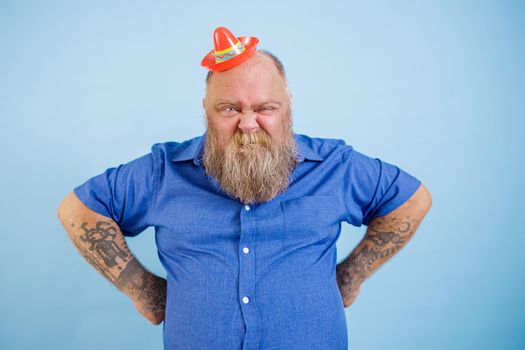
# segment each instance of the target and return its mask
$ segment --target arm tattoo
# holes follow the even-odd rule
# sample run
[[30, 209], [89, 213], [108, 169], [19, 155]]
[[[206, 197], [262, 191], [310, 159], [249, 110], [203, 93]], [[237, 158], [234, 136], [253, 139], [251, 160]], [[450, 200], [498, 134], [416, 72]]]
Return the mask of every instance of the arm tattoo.
[[149, 311], [155, 313], [161, 312], [165, 310], [166, 290], [166, 284], [165, 280], [161, 279], [145, 270], [138, 262], [136, 259], [132, 259], [126, 266], [118, 278], [116, 284], [120, 289], [130, 291], [131, 296], [143, 302], [143, 306]]
[[[95, 225], [90, 227], [87, 222], [83, 222], [78, 229], [81, 233], [80, 235], [76, 233], [69, 235], [82, 256], [111, 282], [115, 283], [120, 273], [132, 257], [122, 236], [119, 232], [118, 226], [112, 221], [97, 221]], [[73, 223], [71, 226], [75, 227]]]
[[129, 260], [130, 254], [127, 253], [125, 249], [121, 247], [116, 243], [115, 238], [117, 234], [117, 230], [111, 223], [99, 220], [94, 228], [87, 228], [87, 222], [81, 223], [81, 229], [85, 232], [80, 238], [83, 242], [87, 242], [89, 244], [88, 249], [103, 260], [104, 264], [109, 268], [117, 267], [118, 270], [122, 270], [122, 266], [117, 263], [117, 258], [121, 258], [124, 262]]
[[[124, 238], [117, 224], [112, 221], [98, 221], [93, 225], [88, 225], [88, 222], [84, 222], [80, 225], [81, 235], [71, 235], [73, 241], [83, 257], [119, 289], [126, 294], [144, 301], [147, 309], [154, 312], [163, 310], [165, 297], [165, 281], [146, 270], [131, 253], [128, 248]], [[74, 223], [70, 226], [75, 227]]]
[[336, 272], [336, 276], [338, 284], [344, 298], [348, 296], [348, 299], [370, 275], [395, 254], [407, 243], [417, 228], [417, 221], [408, 217], [392, 216], [394, 217], [379, 217], [371, 221], [364, 238], [344, 261], [337, 265]]

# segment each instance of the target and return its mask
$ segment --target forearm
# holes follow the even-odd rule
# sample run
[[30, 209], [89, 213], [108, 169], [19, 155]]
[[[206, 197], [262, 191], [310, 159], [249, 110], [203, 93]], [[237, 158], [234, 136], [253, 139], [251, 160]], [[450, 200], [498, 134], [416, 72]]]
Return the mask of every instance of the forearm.
[[[82, 256], [98, 271], [108, 280], [112, 283], [122, 292], [133, 299], [139, 298], [153, 288], [154, 276], [142, 266], [136, 258], [130, 251], [118, 226], [114, 221], [109, 219], [97, 220], [93, 222], [83, 221], [81, 222], [75, 219], [69, 219], [70, 223], [70, 227], [67, 231], [72, 242]], [[94, 231], [104, 232], [104, 234], [113, 235], [97, 241], [95, 237], [90, 237], [89, 233]]]
[[338, 282], [342, 290], [354, 290], [368, 278], [382, 265], [394, 255], [408, 242], [415, 232], [418, 224], [415, 219], [405, 218], [398, 216], [393, 216], [389, 217], [382, 217], [374, 219], [370, 222], [365, 235], [361, 242], [357, 245], [348, 257], [337, 266], [337, 276]]
[[368, 278], [382, 265], [403, 248], [413, 236], [432, 204], [431, 195], [422, 183], [412, 197], [399, 207], [385, 216], [374, 218], [370, 223], [363, 239], [345, 260], [336, 266], [336, 276], [345, 306], [350, 305], [359, 291], [361, 284]]
[[112, 219], [89, 210], [76, 197], [69, 197], [61, 206], [58, 216], [74, 245], [82, 256], [98, 271], [121, 291], [136, 302], [140, 302], [147, 309], [153, 312], [163, 304], [159, 299], [166, 297], [158, 292], [164, 290], [161, 284], [165, 282], [145, 269], [129, 250], [124, 237], [119, 227]]

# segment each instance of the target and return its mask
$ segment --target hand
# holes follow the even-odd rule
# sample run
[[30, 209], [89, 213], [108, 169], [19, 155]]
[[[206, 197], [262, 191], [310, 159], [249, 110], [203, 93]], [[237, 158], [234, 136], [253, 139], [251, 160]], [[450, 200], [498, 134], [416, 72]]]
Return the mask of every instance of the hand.
[[149, 275], [147, 279], [136, 291], [131, 298], [135, 307], [148, 321], [154, 325], [158, 325], [165, 319], [165, 314], [167, 283], [166, 279], [153, 275]]
[[356, 285], [358, 286], [350, 287], [347, 286], [343, 288], [342, 289], [340, 285], [340, 290], [343, 302], [344, 308], [348, 307], [353, 304], [353, 303], [360, 291], [361, 287], [361, 285]]
[[353, 304], [353, 303], [360, 291], [362, 282], [362, 279], [357, 278], [356, 274], [349, 272], [347, 267], [343, 264], [339, 264], [336, 268], [336, 279], [341, 295], [343, 302], [344, 308], [348, 307]]

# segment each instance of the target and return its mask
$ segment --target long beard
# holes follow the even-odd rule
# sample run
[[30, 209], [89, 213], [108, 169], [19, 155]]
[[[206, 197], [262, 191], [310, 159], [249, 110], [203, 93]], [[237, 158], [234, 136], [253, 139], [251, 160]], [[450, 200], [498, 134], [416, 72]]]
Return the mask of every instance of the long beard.
[[226, 146], [221, 149], [219, 136], [212, 127], [208, 127], [206, 135], [203, 158], [203, 163], [207, 174], [215, 178], [226, 193], [244, 203], [258, 203], [268, 201], [284, 191], [290, 185], [292, 172], [297, 164], [297, 146], [290, 127], [286, 128], [283, 140], [278, 143], [274, 142], [268, 134], [263, 130], [253, 133], [245, 133], [238, 129]]

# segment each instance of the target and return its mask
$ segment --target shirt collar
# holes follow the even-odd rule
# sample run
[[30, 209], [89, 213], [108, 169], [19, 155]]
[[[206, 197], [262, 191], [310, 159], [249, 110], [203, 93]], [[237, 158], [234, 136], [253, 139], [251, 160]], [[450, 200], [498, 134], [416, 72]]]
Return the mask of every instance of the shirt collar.
[[[202, 135], [184, 142], [188, 144], [184, 147], [179, 147], [174, 153], [171, 158], [171, 161], [175, 162], [193, 160], [194, 165], [200, 165], [202, 160], [203, 149], [206, 133]], [[293, 135], [296, 140], [298, 147], [298, 156], [297, 158], [299, 162], [303, 162], [304, 160], [323, 161], [324, 159], [312, 146], [308, 141], [306, 136], [304, 135], [293, 133]]]

